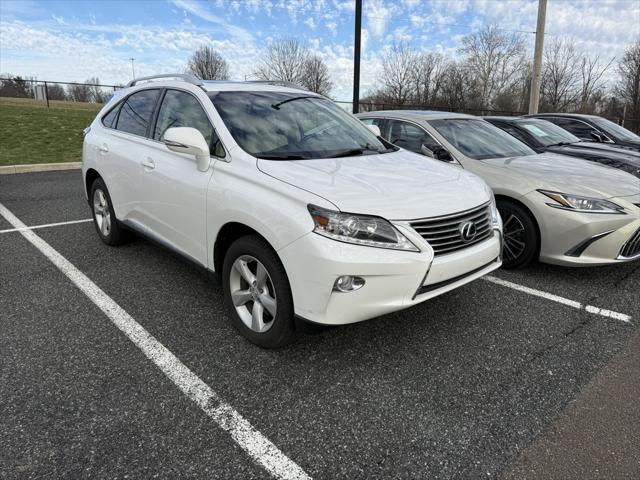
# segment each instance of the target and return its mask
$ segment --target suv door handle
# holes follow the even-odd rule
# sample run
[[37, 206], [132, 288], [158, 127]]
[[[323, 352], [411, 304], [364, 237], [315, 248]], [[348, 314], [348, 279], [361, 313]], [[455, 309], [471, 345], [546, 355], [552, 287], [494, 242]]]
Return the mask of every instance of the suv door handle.
[[107, 144], [103, 144], [99, 146], [98, 147], [99, 152], [104, 153], [110, 152]]
[[141, 161], [141, 165], [146, 169], [151, 170], [155, 169], [155, 163], [151, 158], [147, 158], [146, 160]]

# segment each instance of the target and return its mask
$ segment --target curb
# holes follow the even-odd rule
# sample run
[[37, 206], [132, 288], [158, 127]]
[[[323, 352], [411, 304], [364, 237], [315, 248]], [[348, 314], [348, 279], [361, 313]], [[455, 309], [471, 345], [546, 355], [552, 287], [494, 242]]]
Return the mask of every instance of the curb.
[[38, 172], [56, 171], [78, 169], [82, 168], [82, 162], [66, 162], [62, 163], [29, 164], [22, 165], [0, 166], [0, 175], [7, 174], [29, 173]]

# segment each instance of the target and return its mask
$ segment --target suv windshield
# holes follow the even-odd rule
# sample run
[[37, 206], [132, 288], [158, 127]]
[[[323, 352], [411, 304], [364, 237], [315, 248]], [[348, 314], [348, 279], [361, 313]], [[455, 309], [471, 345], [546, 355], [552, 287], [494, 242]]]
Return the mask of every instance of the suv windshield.
[[623, 127], [607, 119], [600, 117], [590, 117], [591, 121], [596, 125], [610, 132], [617, 137], [622, 140], [636, 141], [640, 141], [640, 136], [637, 135]]
[[574, 135], [560, 127], [550, 122], [542, 120], [528, 120], [519, 120], [515, 122], [519, 127], [525, 130], [544, 146], [549, 146], [561, 144], [581, 142], [581, 140]]
[[533, 155], [536, 153], [532, 149], [499, 128], [483, 120], [477, 119], [444, 119], [440, 120], [433, 120], [429, 122], [447, 141], [467, 157], [474, 159], [504, 158], [505, 157]]
[[252, 155], [261, 158], [283, 160], [322, 158], [383, 153], [393, 150], [384, 145], [365, 125], [329, 100], [309, 93], [260, 92], [230, 91], [211, 94], [210, 98], [230, 133], [243, 150]]

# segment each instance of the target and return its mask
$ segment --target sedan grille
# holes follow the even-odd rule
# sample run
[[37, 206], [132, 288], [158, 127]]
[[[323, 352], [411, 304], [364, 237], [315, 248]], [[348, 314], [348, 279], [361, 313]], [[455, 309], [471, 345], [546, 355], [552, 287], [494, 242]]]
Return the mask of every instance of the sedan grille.
[[620, 256], [626, 258], [631, 258], [635, 256], [640, 254], [640, 229], [638, 229], [633, 235], [625, 244], [620, 252]]
[[416, 220], [410, 222], [411, 227], [419, 233], [432, 247], [435, 255], [447, 254], [479, 243], [492, 236], [493, 232], [491, 222], [491, 216], [489, 203], [470, 210], [450, 215]]

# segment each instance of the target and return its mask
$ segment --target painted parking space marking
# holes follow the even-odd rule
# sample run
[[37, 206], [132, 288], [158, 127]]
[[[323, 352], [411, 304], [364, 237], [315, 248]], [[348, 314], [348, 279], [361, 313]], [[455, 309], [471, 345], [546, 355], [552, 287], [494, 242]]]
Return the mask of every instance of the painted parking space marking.
[[46, 228], [60, 226], [90, 222], [93, 220], [90, 218], [88, 219], [75, 220], [69, 221], [61, 222], [31, 226], [17, 227], [9, 229], [0, 230], [0, 234], [5, 233], [16, 232], [20, 232], [30, 230]]
[[585, 311], [589, 313], [621, 321], [627, 323], [631, 323], [632, 317], [628, 315], [590, 305], [585, 305], [580, 302], [572, 300], [546, 292], [521, 285], [492, 276], [484, 276], [484, 280], [498, 285], [516, 290], [525, 293], [552, 301], [562, 304], [566, 306]]
[[178, 388], [204, 411], [216, 424], [229, 433], [233, 440], [252, 458], [273, 476], [278, 479], [310, 479], [308, 475], [256, 429], [234, 409], [219, 398], [215, 391], [187, 367], [169, 350], [148, 332], [111, 298], [84, 274], [27, 226], [0, 203], [0, 214], [35, 247], [46, 257], [116, 325]]

